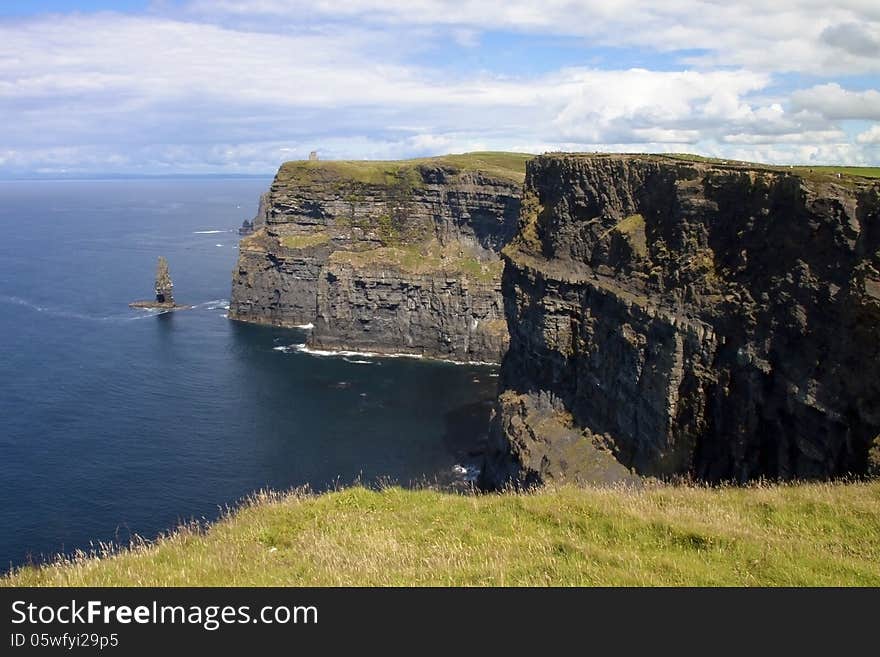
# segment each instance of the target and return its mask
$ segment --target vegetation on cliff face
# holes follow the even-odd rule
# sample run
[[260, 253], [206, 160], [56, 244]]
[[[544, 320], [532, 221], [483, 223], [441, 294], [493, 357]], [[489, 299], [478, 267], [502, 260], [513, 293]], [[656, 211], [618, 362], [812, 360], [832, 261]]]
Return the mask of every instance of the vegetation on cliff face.
[[279, 240], [283, 247], [293, 249], [301, 249], [313, 247], [328, 243], [331, 238], [330, 234], [326, 231], [294, 235], [290, 234], [281, 236]]
[[641, 489], [559, 487], [529, 493], [489, 495], [457, 495], [428, 490], [409, 491], [394, 487], [378, 491], [353, 488], [316, 496], [307, 494], [263, 495], [204, 532], [188, 527], [156, 542], [98, 558], [79, 558], [40, 568], [28, 567], [0, 580], [0, 585], [168, 586], [173, 585], [685, 585], [880, 585], [880, 482], [837, 484], [804, 484], [734, 488], [651, 486]]
[[318, 348], [395, 352], [403, 349], [426, 356], [462, 361], [498, 362], [508, 346], [499, 286], [503, 266], [498, 253], [515, 234], [528, 154], [484, 152], [400, 161], [298, 161], [282, 165], [257, 215], [266, 219], [253, 238], [243, 240], [233, 278], [229, 315], [232, 319], [288, 326], [313, 324], [308, 342]]
[[386, 267], [410, 274], [428, 274], [442, 272], [458, 275], [483, 283], [489, 283], [500, 280], [503, 264], [501, 260], [482, 261], [472, 255], [460, 251], [457, 244], [442, 246], [436, 239], [428, 242], [412, 244], [403, 242], [378, 248], [358, 250], [337, 250], [327, 259], [330, 264], [347, 264], [357, 268]]

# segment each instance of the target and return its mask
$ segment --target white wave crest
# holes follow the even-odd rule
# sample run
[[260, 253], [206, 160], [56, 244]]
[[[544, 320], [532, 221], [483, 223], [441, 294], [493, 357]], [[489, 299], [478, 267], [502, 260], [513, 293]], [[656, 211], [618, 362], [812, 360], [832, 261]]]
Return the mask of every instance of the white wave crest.
[[308, 324], [296, 325], [293, 328], [304, 330], [310, 330], [314, 329], [314, 324], [312, 323], [306, 323]]
[[228, 230], [205, 230], [203, 231], [194, 231], [193, 234], [218, 234], [230, 232], [232, 231]]
[[456, 475], [460, 477], [465, 481], [470, 482], [476, 482], [480, 474], [480, 468], [473, 465], [463, 465], [457, 464], [452, 467], [452, 472]]
[[438, 362], [440, 362], [452, 365], [463, 366], [488, 367], [498, 367], [500, 363], [487, 361], [470, 360], [464, 361], [462, 360], [448, 359], [436, 357], [432, 357], [428, 359]]
[[303, 347], [306, 345], [299, 345], [293, 344], [295, 345], [279, 346], [273, 347], [273, 350], [281, 352], [286, 354], [297, 351], [299, 347]]
[[398, 353], [385, 354], [385, 353], [345, 350], [326, 350], [316, 349], [309, 347], [304, 343], [296, 343], [288, 345], [284, 345], [273, 347], [273, 350], [285, 353], [290, 353], [297, 352], [317, 357], [337, 357], [355, 364], [376, 364], [372, 361], [364, 360], [368, 358], [376, 359], [391, 358], [406, 358], [421, 359], [425, 358], [421, 354]]
[[58, 308], [43, 306], [23, 298], [15, 296], [0, 295], [0, 303], [4, 303], [21, 306], [35, 312], [58, 318], [97, 322], [127, 321], [141, 319], [158, 313], [152, 313], [149, 315], [138, 314], [133, 316], [129, 313], [112, 315], [92, 315], [74, 311]]
[[[285, 353], [299, 352], [318, 357], [340, 357], [349, 362], [360, 364], [376, 364], [372, 361], [367, 361], [362, 359], [380, 359], [403, 358], [441, 362], [456, 365], [481, 366], [497, 366], [497, 363], [482, 361], [464, 361], [427, 357], [421, 354], [405, 353], [387, 353], [367, 351], [341, 350], [325, 350], [313, 348], [304, 343], [272, 348]], [[298, 328], [312, 327], [310, 325], [306, 325]], [[490, 374], [490, 376], [497, 376], [497, 374]]]
[[229, 300], [225, 299], [214, 299], [216, 300], [211, 300], [200, 303], [193, 306], [194, 309], [216, 310], [220, 309], [225, 310], [229, 310]]
[[175, 310], [171, 309], [165, 309], [143, 308], [135, 308], [134, 310], [138, 312], [138, 315], [126, 318], [131, 321], [145, 319], [156, 316], [172, 312]]
[[296, 346], [296, 350], [313, 356], [324, 357], [343, 357], [366, 358], [404, 358], [423, 359], [424, 355], [405, 353], [385, 353], [362, 351], [340, 350], [323, 350], [311, 348], [304, 344]]

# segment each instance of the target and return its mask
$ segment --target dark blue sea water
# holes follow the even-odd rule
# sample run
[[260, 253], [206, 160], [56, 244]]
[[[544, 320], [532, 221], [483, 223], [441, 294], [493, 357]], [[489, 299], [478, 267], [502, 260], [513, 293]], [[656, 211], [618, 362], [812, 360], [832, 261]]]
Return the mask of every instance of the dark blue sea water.
[[[305, 332], [241, 324], [225, 318], [238, 238], [233, 229], [253, 214], [259, 194], [269, 180], [0, 182], [0, 570], [102, 541], [127, 542], [132, 534], [151, 537], [191, 518], [214, 518], [220, 509], [261, 488], [283, 489], [308, 484], [317, 489], [341, 483], [387, 477], [405, 485], [422, 479], [455, 480], [456, 465], [473, 463], [480, 434], [486, 430], [486, 408], [496, 383], [494, 369], [400, 359], [321, 357], [279, 348], [304, 342]], [[178, 303], [194, 304], [194, 309], [156, 316], [126, 307], [131, 300], [150, 298], [157, 256], [168, 257]]]

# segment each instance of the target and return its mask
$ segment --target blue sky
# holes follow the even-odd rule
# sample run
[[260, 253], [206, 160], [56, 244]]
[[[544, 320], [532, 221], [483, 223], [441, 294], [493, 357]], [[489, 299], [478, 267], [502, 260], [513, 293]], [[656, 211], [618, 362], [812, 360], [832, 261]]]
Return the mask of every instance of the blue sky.
[[862, 0], [826, 3], [815, 0], [677, 0], [663, 4], [626, 0], [411, 0], [405, 3], [388, 0], [208, 0], [89, 2], [38, 1], [0, 3], [0, 170], [0, 177], [31, 175], [220, 173], [272, 173], [280, 162], [318, 150], [324, 158], [402, 158], [481, 149], [684, 152], [779, 163], [835, 163], [880, 165], [880, 3]]
[[150, 10], [153, 4], [147, 0], [101, 0], [74, 2], [67, 0], [5, 0], [0, 6], [0, 16], [32, 16], [51, 13], [89, 12], [106, 11], [133, 12], [144, 12]]

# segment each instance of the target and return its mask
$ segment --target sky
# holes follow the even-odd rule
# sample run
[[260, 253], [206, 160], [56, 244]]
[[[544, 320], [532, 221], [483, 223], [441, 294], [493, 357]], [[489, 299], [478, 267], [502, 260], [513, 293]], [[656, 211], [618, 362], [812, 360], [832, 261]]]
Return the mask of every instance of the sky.
[[555, 151], [680, 152], [773, 163], [880, 165], [880, 3], [876, 0], [668, 0], [660, 3], [631, 0], [345, 0], [81, 0], [3, 0], [0, 4], [0, 177], [118, 174], [272, 174], [282, 161], [305, 158], [316, 149], [322, 159], [393, 159], [478, 150]]

